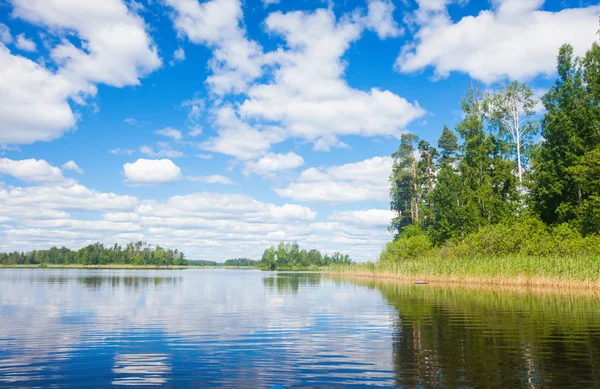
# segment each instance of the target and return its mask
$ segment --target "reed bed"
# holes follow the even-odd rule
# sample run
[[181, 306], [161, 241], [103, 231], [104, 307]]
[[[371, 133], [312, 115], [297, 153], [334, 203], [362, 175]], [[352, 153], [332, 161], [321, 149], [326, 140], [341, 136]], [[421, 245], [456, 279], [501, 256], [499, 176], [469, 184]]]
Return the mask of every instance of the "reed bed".
[[541, 257], [515, 255], [511, 256], [468, 258], [445, 259], [430, 257], [395, 262], [381, 261], [374, 263], [365, 263], [341, 266], [331, 266], [326, 269], [327, 273], [343, 276], [401, 280], [413, 282], [421, 281], [425, 282], [438, 283], [486, 285], [544, 286], [542, 287], [600, 289], [600, 256], [570, 257], [561, 256]]

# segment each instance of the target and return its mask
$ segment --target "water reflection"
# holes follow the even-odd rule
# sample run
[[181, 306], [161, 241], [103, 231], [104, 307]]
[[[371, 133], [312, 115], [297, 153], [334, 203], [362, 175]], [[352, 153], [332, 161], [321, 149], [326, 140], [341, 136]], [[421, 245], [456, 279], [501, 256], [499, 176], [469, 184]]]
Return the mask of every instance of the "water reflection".
[[600, 387], [600, 301], [596, 295], [566, 295], [518, 290], [492, 290], [484, 291], [471, 289], [370, 282], [362, 284], [379, 291], [398, 312], [394, 322], [393, 357], [398, 383], [409, 386], [440, 387], [526, 387], [533, 388]]
[[366, 387], [513, 387], [534, 388], [557, 387], [600, 387], [600, 320], [597, 296], [563, 296], [501, 291], [473, 291], [464, 289], [365, 282], [338, 281], [312, 273], [279, 273], [231, 270], [133, 270], [21, 269], [0, 271], [0, 387], [50, 387], [69, 388], [122, 386], [258, 388], [279, 384], [292, 388]]
[[300, 287], [304, 288], [309, 287], [313, 288], [319, 286], [321, 282], [322, 273], [285, 272], [282, 272], [271, 276], [264, 277], [263, 280], [264, 285], [267, 290], [276, 291], [281, 294], [292, 293], [297, 294]]

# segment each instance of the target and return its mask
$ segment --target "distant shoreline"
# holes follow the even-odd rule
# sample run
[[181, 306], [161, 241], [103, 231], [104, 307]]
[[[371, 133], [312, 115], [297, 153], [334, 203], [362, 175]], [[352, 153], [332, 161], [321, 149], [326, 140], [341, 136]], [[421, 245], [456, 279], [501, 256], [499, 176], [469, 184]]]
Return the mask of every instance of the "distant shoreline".
[[46, 264], [42, 265], [38, 264], [21, 264], [19, 265], [0, 265], [0, 269], [18, 268], [29, 269], [130, 269], [169, 270], [196, 269], [255, 269], [251, 266], [205, 266], [183, 265], [162, 266], [156, 265], [126, 265], [120, 264], [94, 265], [72, 264]]

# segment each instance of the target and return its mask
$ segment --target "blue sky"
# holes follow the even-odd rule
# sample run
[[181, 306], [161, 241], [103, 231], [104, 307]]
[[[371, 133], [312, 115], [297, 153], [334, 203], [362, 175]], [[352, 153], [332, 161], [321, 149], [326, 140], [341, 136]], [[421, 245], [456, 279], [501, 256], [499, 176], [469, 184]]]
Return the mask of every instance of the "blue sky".
[[389, 237], [386, 227], [391, 217], [387, 196], [392, 152], [397, 148], [399, 135], [408, 130], [435, 144], [444, 124], [453, 127], [460, 119], [459, 99], [473, 82], [492, 92], [512, 80], [526, 82], [541, 96], [555, 78], [555, 58], [560, 44], [570, 43], [581, 56], [596, 38], [600, 8], [594, 1], [495, 0], [491, 1], [415, 0], [308, 1], [168, 0], [77, 2], [65, 0], [10, 0], [0, 3], [0, 251], [66, 246], [74, 248], [98, 241], [108, 244], [142, 240], [184, 250], [190, 258], [219, 260], [239, 256], [259, 257], [264, 248], [281, 241], [298, 241], [303, 247], [346, 252], [358, 260], [374, 260]]

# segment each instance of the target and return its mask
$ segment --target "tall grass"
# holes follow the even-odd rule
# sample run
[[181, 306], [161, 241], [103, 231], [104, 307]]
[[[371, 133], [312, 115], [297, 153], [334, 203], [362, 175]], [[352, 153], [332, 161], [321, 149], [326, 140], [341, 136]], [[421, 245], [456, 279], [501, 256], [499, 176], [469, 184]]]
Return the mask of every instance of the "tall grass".
[[433, 247], [425, 233], [416, 227], [411, 227], [397, 239], [387, 244], [378, 262], [345, 266], [332, 266], [327, 269], [331, 272], [379, 278], [394, 278], [411, 280], [532, 285], [576, 285], [600, 288], [600, 236], [594, 235], [582, 237], [577, 230], [567, 225], [548, 227], [536, 218], [525, 216], [509, 222], [488, 226], [458, 242], [449, 242], [439, 247]]
[[576, 285], [600, 288], [600, 256], [573, 257], [557, 256], [540, 257], [517, 255], [507, 256], [489, 256], [477, 258], [462, 258], [446, 259], [439, 257], [431, 256], [423, 258], [395, 262], [383, 261], [375, 263], [364, 263], [345, 266], [330, 266], [327, 271], [346, 275], [379, 278], [394, 278], [412, 281], [481, 283], [527, 285], [552, 285], [559, 286]]

